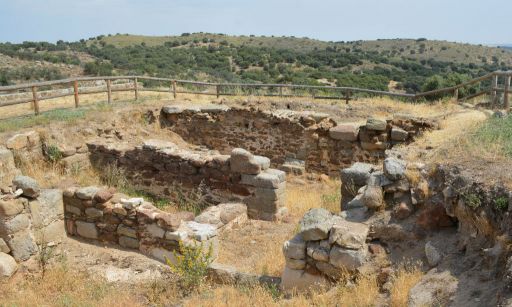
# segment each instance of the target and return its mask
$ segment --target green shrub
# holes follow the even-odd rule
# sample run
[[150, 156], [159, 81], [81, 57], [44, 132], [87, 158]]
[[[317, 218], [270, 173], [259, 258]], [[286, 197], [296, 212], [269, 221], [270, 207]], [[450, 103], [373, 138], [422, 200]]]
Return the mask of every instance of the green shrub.
[[509, 201], [508, 201], [507, 197], [503, 196], [499, 196], [501, 197], [496, 198], [494, 203], [495, 209], [500, 211], [504, 211], [508, 209], [508, 205]]
[[184, 289], [190, 291], [198, 288], [204, 281], [207, 275], [208, 266], [213, 262], [213, 247], [211, 243], [205, 252], [204, 244], [192, 245], [186, 245], [181, 242], [179, 244], [179, 254], [176, 250], [173, 253], [175, 259], [174, 263], [166, 257], [166, 262], [172, 272], [178, 275], [180, 279], [181, 285]]
[[53, 163], [55, 163], [62, 159], [63, 155], [59, 148], [55, 145], [47, 145], [45, 149], [45, 154], [49, 161]]

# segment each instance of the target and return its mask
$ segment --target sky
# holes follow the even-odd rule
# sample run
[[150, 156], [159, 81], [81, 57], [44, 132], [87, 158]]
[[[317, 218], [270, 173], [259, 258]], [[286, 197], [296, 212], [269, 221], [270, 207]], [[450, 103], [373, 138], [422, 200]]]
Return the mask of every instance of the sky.
[[426, 38], [480, 44], [499, 44], [512, 43], [512, 0], [314, 0], [102, 0], [0, 0], [0, 42], [43, 41], [54, 42], [58, 40], [72, 41], [104, 34], [126, 33], [145, 35], [178, 35], [185, 32], [198, 32], [221, 33], [233, 35], [265, 35], [306, 37], [329, 41], [345, 41], [387, 38]]

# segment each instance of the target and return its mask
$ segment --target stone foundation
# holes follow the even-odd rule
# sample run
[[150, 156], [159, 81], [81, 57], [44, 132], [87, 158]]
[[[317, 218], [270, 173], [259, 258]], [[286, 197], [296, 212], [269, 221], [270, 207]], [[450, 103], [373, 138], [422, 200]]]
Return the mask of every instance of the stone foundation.
[[170, 197], [172, 192], [171, 186], [179, 184], [186, 188], [204, 187], [203, 192], [210, 203], [219, 203], [229, 201], [242, 201], [247, 205], [249, 217], [257, 219], [272, 220], [278, 219], [284, 212], [286, 180], [284, 171], [269, 168], [271, 163], [268, 158], [254, 155], [242, 149], [233, 149], [230, 155], [222, 155], [215, 151], [182, 149], [170, 142], [155, 140], [149, 140], [140, 146], [97, 140], [88, 143], [93, 165], [100, 170], [109, 165], [115, 165], [123, 170], [131, 184], [142, 190], [155, 195]]
[[411, 142], [422, 131], [437, 128], [437, 123], [429, 120], [400, 115], [396, 115], [393, 119], [369, 119], [365, 124], [357, 123], [336, 123], [326, 114], [308, 111], [298, 112], [287, 110], [280, 110], [273, 112], [242, 108], [231, 108], [220, 105], [209, 106], [169, 106], [162, 109], [160, 118], [162, 127], [167, 128], [180, 135], [188, 142], [218, 150], [224, 154], [230, 153], [233, 148], [245, 148], [254, 153], [270, 158], [273, 166], [278, 168], [290, 159], [304, 161], [306, 170], [331, 174], [336, 174], [340, 168], [346, 167], [357, 161], [366, 162], [376, 162], [383, 158], [385, 150], [398, 144]]

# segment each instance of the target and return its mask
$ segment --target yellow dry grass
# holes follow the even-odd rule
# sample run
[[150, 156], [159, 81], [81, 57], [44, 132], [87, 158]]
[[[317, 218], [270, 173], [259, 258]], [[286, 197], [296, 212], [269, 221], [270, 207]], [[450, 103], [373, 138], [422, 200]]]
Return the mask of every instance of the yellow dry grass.
[[393, 280], [393, 284], [390, 295], [390, 307], [398, 307], [407, 306], [409, 290], [416, 285], [424, 274], [417, 265], [403, 265], [398, 268]]
[[332, 212], [340, 212], [341, 191], [340, 188], [342, 183], [338, 180], [332, 180], [330, 179], [322, 183], [307, 183], [303, 185], [290, 184], [287, 186], [286, 197], [286, 206], [288, 209], [291, 216], [298, 219], [302, 217], [309, 209], [322, 207]]

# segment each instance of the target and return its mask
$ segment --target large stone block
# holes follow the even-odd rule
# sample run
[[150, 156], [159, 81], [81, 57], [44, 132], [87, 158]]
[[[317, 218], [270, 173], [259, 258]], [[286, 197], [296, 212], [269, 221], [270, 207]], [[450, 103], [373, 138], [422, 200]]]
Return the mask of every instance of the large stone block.
[[28, 214], [20, 214], [8, 220], [2, 219], [0, 219], [0, 236], [5, 237], [24, 230], [29, 228], [30, 224], [30, 219]]
[[86, 187], [78, 189], [75, 193], [76, 197], [82, 200], [92, 200], [97, 192], [100, 190], [98, 187], [90, 186], [92, 187]]
[[62, 220], [56, 220], [48, 225], [34, 232], [35, 238], [38, 244], [43, 244], [51, 242], [57, 243], [62, 241], [66, 235], [64, 221]]
[[79, 236], [86, 238], [93, 239], [97, 239], [99, 234], [98, 230], [95, 224], [93, 223], [85, 222], [81, 221], [77, 221], [76, 224], [76, 230]]
[[[243, 149], [239, 148], [234, 148], [231, 153], [230, 164], [231, 171], [236, 173], [249, 174], [254, 174], [252, 175], [258, 174], [262, 170], [261, 165], [255, 158], [253, 154]], [[265, 163], [267, 161], [260, 161]], [[263, 158], [259, 160], [264, 160]], [[270, 161], [267, 162], [270, 163]]]
[[122, 237], [119, 237], [119, 245], [123, 247], [134, 249], [139, 249], [140, 244], [138, 240], [134, 238], [124, 236], [120, 236]]
[[370, 130], [381, 131], [385, 131], [387, 126], [387, 124], [386, 120], [377, 118], [368, 118], [366, 124], [366, 129]]
[[40, 228], [48, 225], [53, 222], [57, 220], [62, 219], [64, 213], [63, 196], [62, 191], [57, 189], [42, 189], [37, 200], [30, 201], [29, 206], [33, 224], [35, 228]]
[[6, 253], [0, 252], [0, 278], [8, 278], [12, 276], [16, 271], [18, 266], [14, 258], [7, 254]]
[[391, 158], [386, 158], [384, 161], [384, 165], [383, 169], [384, 173], [389, 179], [393, 180], [397, 180], [401, 179], [405, 177], [406, 167], [406, 162], [402, 160], [396, 158], [390, 157]]
[[367, 247], [365, 246], [358, 250], [345, 249], [340, 247], [334, 246], [330, 252], [329, 263], [338, 268], [345, 269], [351, 271], [355, 270], [362, 266], [366, 259], [367, 251]]
[[347, 221], [341, 218], [336, 218], [330, 233], [329, 240], [330, 244], [336, 244], [342, 247], [350, 249], [359, 249], [364, 247], [369, 230], [368, 226], [364, 224]]
[[16, 215], [20, 213], [24, 210], [27, 200], [22, 198], [17, 198], [19, 199], [5, 200], [0, 200], [0, 216], [2, 216], [7, 217]]
[[28, 230], [27, 231], [19, 232], [15, 234], [11, 237], [7, 243], [10, 249], [12, 255], [16, 261], [24, 261], [30, 258], [30, 257], [38, 252], [38, 249], [34, 239]]
[[11, 151], [4, 147], [0, 147], [0, 187], [5, 187], [11, 185], [12, 181], [15, 176], [19, 174], [19, 170], [15, 166], [14, 157]]
[[283, 245], [283, 252], [285, 257], [287, 258], [301, 260], [306, 258], [306, 243], [302, 237], [301, 235], [296, 235], [290, 240], [286, 241]]
[[371, 173], [376, 169], [372, 164], [357, 162], [352, 165], [352, 166], [348, 168], [342, 169], [340, 173], [341, 177], [341, 180], [344, 185], [352, 185], [358, 187], [364, 186], [367, 182], [370, 177]]
[[332, 215], [328, 210], [321, 208], [313, 208], [308, 211], [301, 220], [299, 224], [299, 231], [303, 239], [307, 241], [312, 241], [326, 239], [333, 224], [333, 219]]
[[329, 135], [332, 139], [352, 142], [357, 141], [358, 137], [359, 130], [359, 126], [358, 124], [348, 123], [343, 123], [345, 124], [340, 124], [336, 126], [329, 129]]
[[137, 238], [137, 231], [134, 229], [124, 225], [120, 224], [117, 229], [117, 234], [121, 236], [125, 236], [133, 238]]
[[23, 195], [30, 198], [35, 198], [39, 197], [40, 189], [39, 185], [36, 180], [27, 176], [17, 175], [13, 180], [13, 185], [18, 189], [22, 189], [23, 191]]
[[325, 289], [327, 289], [330, 285], [329, 281], [321, 275], [314, 275], [306, 272], [302, 270], [296, 270], [285, 267], [281, 277], [281, 282], [280, 286], [283, 291], [290, 292], [298, 292], [319, 291]]
[[241, 183], [244, 184], [256, 187], [265, 188], [275, 188], [273, 189], [279, 188], [281, 183], [285, 182], [286, 178], [286, 173], [282, 171], [274, 169], [268, 169], [256, 175], [242, 174]]

